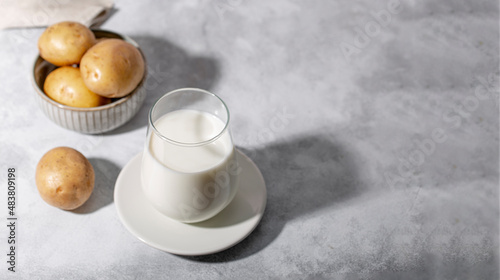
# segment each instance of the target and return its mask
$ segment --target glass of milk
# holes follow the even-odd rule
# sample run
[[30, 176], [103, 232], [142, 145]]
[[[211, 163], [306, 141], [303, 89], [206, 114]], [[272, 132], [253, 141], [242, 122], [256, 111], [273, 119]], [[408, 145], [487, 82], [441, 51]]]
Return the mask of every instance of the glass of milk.
[[175, 220], [187, 223], [192, 223], [206, 220], [214, 216], [227, 206], [234, 197], [237, 190], [239, 168], [235, 155], [235, 150], [229, 128], [230, 115], [227, 106], [218, 96], [205, 90], [190, 88], [185, 88], [170, 92], [161, 97], [152, 107], [149, 113], [147, 138], [142, 159], [141, 172], [142, 188], [146, 197], [158, 211]]

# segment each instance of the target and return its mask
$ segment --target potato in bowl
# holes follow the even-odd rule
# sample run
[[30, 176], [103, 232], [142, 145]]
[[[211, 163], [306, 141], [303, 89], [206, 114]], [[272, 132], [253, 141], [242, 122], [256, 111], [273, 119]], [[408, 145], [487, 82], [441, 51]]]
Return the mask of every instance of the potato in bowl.
[[92, 47], [96, 42], [95, 36], [91, 30], [84, 25], [77, 22], [64, 21], [54, 24], [50, 26], [43, 32], [38, 41], [38, 48], [41, 57], [53, 64], [57, 66], [67, 66], [79, 63], [82, 57], [88, 49]]
[[144, 61], [138, 49], [131, 44], [123, 40], [117, 39], [110, 39], [99, 42], [88, 50], [81, 59], [80, 68], [82, 77], [85, 84], [90, 90], [104, 97], [113, 98], [123, 97], [129, 93], [138, 85], [142, 78], [144, 71]]
[[79, 67], [64, 66], [56, 69], [49, 73], [44, 83], [44, 92], [52, 99], [64, 105], [75, 107], [84, 108], [95, 107], [108, 104], [112, 101], [109, 98], [101, 96], [93, 92], [85, 86]]

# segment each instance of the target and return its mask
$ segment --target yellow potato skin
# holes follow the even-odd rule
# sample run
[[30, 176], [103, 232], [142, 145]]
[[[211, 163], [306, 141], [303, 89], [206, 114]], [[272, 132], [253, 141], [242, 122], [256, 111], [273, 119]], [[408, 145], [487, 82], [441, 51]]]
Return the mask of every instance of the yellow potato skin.
[[45, 202], [52, 206], [65, 210], [72, 210], [77, 208], [84, 204], [88, 199], [93, 191], [95, 178], [94, 170], [91, 164], [81, 153], [74, 149], [67, 147], [57, 147], [47, 152], [40, 160], [36, 169], [36, 184], [40, 195]]
[[79, 64], [80, 61], [85, 52], [95, 44], [96, 40], [93, 32], [88, 28], [80, 23], [67, 21], [65, 22], [61, 22], [50, 26], [43, 32], [38, 41], [38, 47], [40, 54], [40, 56], [49, 62], [57, 66], [61, 66]]
[[97, 94], [110, 98], [117, 98], [125, 96], [134, 90], [143, 78], [144, 72], [144, 60], [139, 50], [131, 44], [123, 40], [117, 39], [108, 39], [99, 42], [87, 51], [82, 58], [80, 64], [80, 70], [85, 84], [89, 89]]
[[79, 68], [68, 66], [64, 66], [56, 69], [48, 75], [44, 83], [44, 92], [52, 99], [62, 104], [74, 107], [86, 108], [104, 105], [110, 103], [111, 99], [100, 96], [88, 89], [85, 85], [81, 76]]

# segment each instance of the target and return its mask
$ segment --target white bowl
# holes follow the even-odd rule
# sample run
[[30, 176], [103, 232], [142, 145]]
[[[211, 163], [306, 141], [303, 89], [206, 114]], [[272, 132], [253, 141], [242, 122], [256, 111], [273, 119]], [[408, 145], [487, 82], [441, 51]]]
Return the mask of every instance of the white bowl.
[[[131, 119], [139, 110], [145, 99], [146, 95], [146, 90], [144, 86], [147, 74], [145, 71], [143, 78], [135, 90], [126, 96], [112, 100], [112, 102], [106, 105], [88, 108], [81, 108], [73, 107], [61, 104], [48, 97], [43, 90], [43, 86], [45, 79], [50, 72], [57, 67], [37, 55], [34, 64], [31, 79], [36, 92], [35, 97], [39, 106], [48, 118], [60, 126], [70, 130], [88, 134], [97, 134], [113, 130], [121, 126]], [[118, 34], [113, 32], [101, 30], [92, 30], [97, 38], [118, 38], [126, 41], [137, 47], [145, 60], [144, 55], [136, 42], [126, 36]]]

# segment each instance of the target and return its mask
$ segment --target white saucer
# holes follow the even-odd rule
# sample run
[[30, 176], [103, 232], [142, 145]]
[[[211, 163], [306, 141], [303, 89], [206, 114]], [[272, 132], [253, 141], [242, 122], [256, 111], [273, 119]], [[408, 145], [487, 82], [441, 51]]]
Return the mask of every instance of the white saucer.
[[114, 200], [120, 219], [124, 225], [132, 234], [145, 243], [153, 247], [173, 254], [194, 256], [215, 253], [233, 246], [249, 235], [261, 220], [266, 204], [267, 194], [264, 180], [257, 166], [245, 155], [237, 149], [237, 155], [242, 171], [239, 175], [239, 189], [233, 201], [221, 212], [209, 220], [193, 224], [187, 224], [175, 221], [163, 215], [150, 205], [143, 194], [140, 181], [141, 153], [132, 158], [122, 170], [117, 179], [114, 191]]

